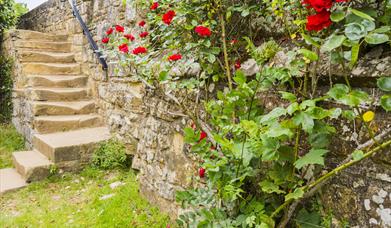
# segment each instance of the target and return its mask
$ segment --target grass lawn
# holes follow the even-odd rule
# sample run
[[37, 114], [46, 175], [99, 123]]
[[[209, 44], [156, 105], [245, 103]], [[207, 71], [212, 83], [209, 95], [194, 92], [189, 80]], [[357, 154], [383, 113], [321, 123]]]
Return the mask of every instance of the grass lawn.
[[19, 151], [24, 149], [24, 141], [23, 137], [18, 134], [12, 124], [1, 124], [0, 122], [0, 169], [3, 168], [8, 167], [12, 167], [12, 158], [11, 156], [12, 152]]
[[[23, 189], [0, 196], [0, 227], [72, 227], [161, 227], [165, 228], [170, 222], [168, 216], [160, 212], [157, 208], [152, 206], [140, 195], [135, 173], [130, 170], [115, 170], [105, 171], [88, 167], [78, 174], [65, 173], [61, 175], [53, 176], [44, 181], [33, 183]], [[10, 166], [10, 150], [21, 144], [20, 138], [15, 136], [11, 127], [0, 126], [1, 162], [2, 166]], [[120, 183], [117, 187], [109, 186], [114, 183]]]

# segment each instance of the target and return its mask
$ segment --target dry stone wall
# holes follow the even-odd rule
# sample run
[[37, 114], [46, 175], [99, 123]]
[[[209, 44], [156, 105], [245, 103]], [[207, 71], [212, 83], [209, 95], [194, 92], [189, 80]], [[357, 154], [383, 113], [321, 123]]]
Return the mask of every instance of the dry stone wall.
[[[177, 114], [177, 107], [162, 97], [155, 94], [130, 78], [118, 77], [109, 73], [109, 81], [104, 80], [105, 76], [97, 62], [76, 21], [72, 16], [68, 2], [62, 2], [58, 0], [51, 0], [25, 15], [18, 28], [52, 33], [65, 34], [70, 35], [73, 41], [75, 50], [81, 50], [77, 60], [83, 64], [83, 73], [89, 76], [93, 95], [99, 107], [99, 113], [105, 117], [107, 124], [115, 136], [126, 143], [129, 152], [134, 155], [133, 168], [139, 170], [139, 179], [142, 193], [151, 201], [159, 206], [163, 210], [170, 212], [174, 215], [178, 212], [177, 207], [174, 202], [175, 191], [192, 185], [192, 178], [197, 172], [191, 157], [184, 152], [184, 145], [181, 129], [187, 124], [186, 119]], [[322, 199], [324, 203], [338, 219], [348, 221], [352, 227], [384, 227], [391, 226], [391, 151], [386, 151], [375, 158], [350, 169], [323, 189]], [[126, 7], [118, 0], [87, 0], [78, 2], [78, 7], [96, 41], [101, 39], [107, 27], [116, 24], [129, 26], [135, 21], [139, 20], [132, 0], [127, 0]], [[354, 85], [360, 87], [365, 87], [372, 92], [377, 93], [373, 88], [374, 82], [378, 76], [390, 74], [391, 64], [391, 54], [389, 49], [370, 53], [360, 67], [355, 70], [352, 76], [361, 78]], [[361, 133], [359, 126], [345, 123], [337, 123], [343, 135], [336, 138], [333, 147], [335, 152], [329, 166], [333, 167], [355, 148], [357, 139], [369, 138]], [[390, 128], [391, 121], [390, 115], [380, 114], [378, 129]], [[265, 105], [277, 101], [263, 97]], [[322, 76], [327, 83], [330, 76], [326, 73]], [[284, 55], [277, 56], [283, 64]], [[338, 69], [332, 75], [338, 78]], [[330, 72], [327, 68], [321, 72]]]

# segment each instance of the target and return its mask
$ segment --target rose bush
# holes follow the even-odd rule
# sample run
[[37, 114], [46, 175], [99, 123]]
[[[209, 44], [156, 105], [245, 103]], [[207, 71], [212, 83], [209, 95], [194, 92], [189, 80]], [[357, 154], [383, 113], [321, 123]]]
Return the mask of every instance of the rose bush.
[[[378, 134], [369, 126], [375, 118], [367, 107], [372, 107], [378, 102], [366, 92], [351, 88], [348, 76], [360, 57], [360, 48], [389, 43], [391, 6], [387, 1], [382, 2], [382, 13], [373, 13], [369, 4], [341, 0], [269, 1], [238, 1], [208, 0], [193, 1], [165, 0], [156, 2], [142, 1], [137, 2], [145, 10], [144, 23], [138, 23], [133, 28], [109, 27], [102, 42], [109, 59], [117, 61], [124, 71], [143, 82], [147, 87], [159, 91], [173, 101], [194, 124], [183, 131], [190, 150], [198, 155], [199, 169], [193, 180], [203, 183], [202, 187], [177, 193], [177, 200], [188, 210], [177, 219], [181, 226], [208, 227], [286, 227], [288, 223], [302, 225], [302, 213], [295, 214], [299, 201], [310, 198], [322, 184], [342, 170], [359, 162], [391, 144], [390, 140], [372, 140], [373, 147], [353, 152], [344, 164], [330, 171], [324, 169], [325, 159], [329, 151], [330, 138], [337, 133], [332, 123], [337, 120], [362, 121], [372, 139]], [[282, 65], [274, 66], [273, 57], [282, 49], [276, 41], [272, 40], [266, 42], [253, 23], [259, 19], [279, 23], [287, 30], [282, 40], [288, 40], [294, 48], [286, 54], [288, 58]], [[345, 73], [345, 84], [332, 84], [327, 92], [318, 91], [319, 78], [318, 65], [325, 55], [334, 64], [339, 64]], [[265, 107], [263, 98], [270, 95], [277, 96], [282, 103], [273, 108]], [[183, 104], [191, 96], [199, 97], [199, 102], [193, 102], [196, 107], [195, 112]], [[391, 91], [389, 78], [382, 79], [378, 82], [379, 88], [387, 92]], [[379, 104], [386, 110], [390, 111], [390, 95], [385, 94]], [[254, 63], [252, 74], [243, 66]], [[181, 92], [187, 95], [181, 100], [174, 95]], [[331, 103], [339, 106], [324, 105]], [[206, 112], [206, 117], [199, 114]]]

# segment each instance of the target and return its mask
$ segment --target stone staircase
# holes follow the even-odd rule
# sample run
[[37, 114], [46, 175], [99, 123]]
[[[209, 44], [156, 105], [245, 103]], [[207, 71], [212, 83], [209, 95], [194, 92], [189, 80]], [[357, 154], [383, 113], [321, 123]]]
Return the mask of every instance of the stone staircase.
[[26, 186], [29, 182], [42, 180], [50, 174], [50, 170], [55, 167], [67, 170], [77, 170], [87, 163], [97, 144], [110, 138], [110, 134], [101, 117], [95, 113], [95, 103], [89, 96], [88, 77], [81, 72], [81, 65], [75, 61], [75, 55], [72, 51], [72, 43], [68, 41], [68, 37], [63, 35], [54, 35], [31, 31], [17, 30], [18, 39], [12, 41], [17, 53], [16, 57], [20, 75], [16, 75], [25, 83], [22, 88], [15, 88], [24, 95], [28, 102], [26, 109], [30, 107], [33, 117], [31, 128], [33, 133], [32, 140], [32, 151], [13, 152], [13, 161], [15, 168], [0, 169], [0, 194], [10, 190], [16, 189]]

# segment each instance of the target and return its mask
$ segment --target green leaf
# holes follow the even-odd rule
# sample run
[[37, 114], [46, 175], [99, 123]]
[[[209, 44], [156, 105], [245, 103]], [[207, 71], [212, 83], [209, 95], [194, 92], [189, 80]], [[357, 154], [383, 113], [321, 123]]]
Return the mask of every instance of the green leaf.
[[261, 123], [268, 122], [268, 121], [276, 119], [284, 115], [286, 115], [286, 111], [285, 109], [281, 107], [278, 107], [274, 109], [266, 115], [262, 116], [261, 121], [260, 119]]
[[216, 60], [216, 58], [214, 54], [210, 54], [210, 52], [207, 57], [207, 58], [210, 63], [214, 63]]
[[346, 38], [344, 35], [336, 35], [334, 34], [330, 36], [322, 46], [321, 50], [324, 52], [329, 52], [341, 46]]
[[351, 8], [349, 9], [350, 11], [351, 12], [357, 16], [361, 17], [362, 18], [372, 21], [375, 21], [375, 19], [367, 14], [361, 11], [354, 9]]
[[295, 162], [295, 167], [298, 169], [300, 169], [305, 166], [311, 164], [315, 164], [324, 165], [324, 158], [323, 156], [329, 151], [325, 149], [311, 149], [307, 154], [300, 158]]
[[367, 35], [367, 31], [364, 26], [358, 23], [351, 23], [347, 25], [346, 24], [345, 31], [344, 29], [345, 34], [348, 39], [353, 41], [357, 41], [366, 36]]
[[193, 131], [195, 130], [189, 127], [185, 127], [187, 128], [184, 128], [184, 136], [185, 136], [184, 138], [186, 143], [194, 143], [198, 142], [199, 138], [195, 131]]
[[320, 46], [320, 44], [315, 41], [312, 37], [303, 33], [301, 34], [303, 38], [304, 38], [306, 42], [314, 46], [319, 48]]
[[349, 87], [343, 84], [336, 84], [335, 86], [328, 91], [327, 95], [328, 95], [334, 99], [336, 100], [340, 99], [344, 96], [348, 94], [350, 90]]
[[301, 49], [297, 51], [300, 53], [306, 58], [312, 61], [317, 61], [319, 59], [318, 55], [314, 52], [307, 49]]
[[287, 92], [283, 91], [279, 91], [279, 92], [282, 96], [282, 98], [291, 102], [295, 102], [297, 101], [297, 97], [292, 93]]
[[389, 26], [383, 26], [379, 28], [378, 28], [372, 31], [375, 33], [386, 33], [390, 31], [391, 29], [391, 27]]
[[333, 12], [332, 11], [330, 18], [333, 22], [337, 22], [342, 21], [345, 17], [346, 15], [344, 11], [338, 10]]
[[237, 72], [236, 70], [235, 77], [233, 78], [235, 82], [239, 85], [241, 85], [245, 84], [247, 80], [245, 74], [240, 70], [238, 70]]
[[364, 152], [360, 150], [355, 150], [352, 154], [352, 159], [355, 161], [357, 161], [363, 158], [364, 156]]
[[261, 182], [260, 185], [263, 192], [271, 194], [271, 193], [275, 193], [280, 194], [285, 193], [285, 192], [279, 189], [279, 186], [270, 181], [266, 180], [265, 180]]
[[312, 117], [308, 114], [302, 111], [300, 111], [292, 118], [293, 122], [296, 126], [298, 126], [302, 125], [303, 130], [308, 133], [310, 133], [312, 130], [314, 126], [314, 121]]
[[295, 102], [291, 104], [287, 107], [287, 112], [290, 116], [291, 115], [297, 111], [299, 110], [299, 104], [296, 102]]
[[381, 78], [377, 80], [377, 84], [380, 89], [387, 92], [391, 92], [391, 76], [387, 77], [381, 77]]
[[360, 45], [359, 43], [352, 45], [351, 54], [351, 58], [349, 66], [351, 70], [352, 69], [355, 65], [357, 61], [359, 56]]
[[388, 112], [389, 111], [391, 111], [391, 96], [389, 95], [385, 95], [381, 97], [380, 102], [381, 106]]
[[266, 133], [267, 136], [271, 138], [276, 138], [286, 135], [284, 136], [288, 136], [290, 139], [293, 135], [293, 132], [288, 128], [281, 127], [283, 126], [277, 122], [273, 124]]
[[389, 36], [385, 34], [373, 33], [368, 34], [365, 38], [365, 41], [370, 44], [381, 44], [386, 42], [389, 41]]
[[169, 79], [169, 73], [166, 71], [162, 71], [161, 73], [160, 71], [159, 77], [159, 81], [163, 82]]
[[302, 228], [315, 228], [324, 227], [319, 225], [321, 225], [321, 223], [322, 219], [320, 214], [319, 213], [315, 211], [310, 213], [304, 208], [300, 210], [295, 220], [297, 224], [297, 227]]
[[314, 119], [320, 120], [325, 118], [329, 116], [330, 114], [330, 112], [329, 111], [324, 109], [320, 107], [318, 107], [314, 106], [316, 107], [311, 107], [306, 110], [305, 112], [311, 116]]
[[304, 192], [302, 188], [297, 188], [293, 191], [295, 192], [290, 193], [285, 196], [285, 201], [287, 201], [291, 199], [300, 199], [304, 194]]
[[366, 20], [364, 20], [360, 23], [363, 25], [367, 32], [373, 31], [376, 27], [376, 24], [372, 21]]

